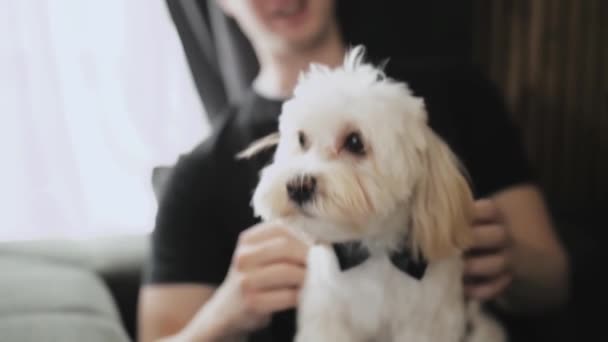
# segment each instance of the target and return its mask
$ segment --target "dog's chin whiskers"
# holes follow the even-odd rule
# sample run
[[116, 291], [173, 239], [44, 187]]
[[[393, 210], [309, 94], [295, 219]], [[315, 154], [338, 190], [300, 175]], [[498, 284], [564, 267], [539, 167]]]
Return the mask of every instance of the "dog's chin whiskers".
[[[298, 213], [307, 218], [313, 218], [315, 217], [306, 207], [302, 206], [298, 208]], [[312, 204], [313, 203], [309, 204], [312, 205]]]
[[291, 206], [287, 206], [283, 208], [279, 214], [280, 217], [286, 218], [295, 216], [298, 212], [299, 211]]

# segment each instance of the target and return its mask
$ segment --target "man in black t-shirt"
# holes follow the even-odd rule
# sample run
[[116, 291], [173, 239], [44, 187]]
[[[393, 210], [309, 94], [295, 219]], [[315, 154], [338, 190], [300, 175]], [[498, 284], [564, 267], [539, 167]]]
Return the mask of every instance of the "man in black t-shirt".
[[[228, 108], [215, 132], [200, 145], [179, 160], [160, 203], [153, 237], [151, 258], [141, 295], [140, 320], [140, 339], [144, 342], [160, 338], [202, 341], [235, 341], [248, 336], [252, 341], [289, 341], [294, 335], [294, 312], [299, 288], [305, 276], [307, 245], [281, 226], [271, 223], [258, 224], [249, 205], [259, 169], [269, 160], [271, 151], [252, 160], [236, 160], [233, 156], [254, 140], [275, 131], [282, 101], [290, 96], [299, 72], [313, 62], [335, 66], [341, 64], [345, 49], [334, 15], [334, 2], [329, 0], [296, 0], [274, 1], [244, 0], [219, 0], [226, 13], [234, 17], [251, 41], [261, 65], [261, 69], [247, 98], [237, 106]], [[528, 312], [544, 310], [561, 304], [566, 296], [568, 269], [567, 257], [555, 236], [540, 193], [534, 184], [515, 129], [509, 120], [504, 104], [495, 89], [475, 70], [461, 65], [432, 65], [412, 67], [394, 59], [387, 66], [387, 76], [407, 82], [415, 94], [425, 99], [431, 127], [445, 140], [463, 162], [471, 177], [476, 198], [474, 230], [475, 246], [466, 256], [466, 293], [471, 297], [492, 302], [502, 309]]]

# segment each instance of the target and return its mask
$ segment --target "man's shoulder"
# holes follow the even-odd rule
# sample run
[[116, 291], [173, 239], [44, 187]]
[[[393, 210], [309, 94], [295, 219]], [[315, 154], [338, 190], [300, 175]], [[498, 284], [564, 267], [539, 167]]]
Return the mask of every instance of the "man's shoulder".
[[226, 110], [221, 116], [217, 117], [213, 124], [210, 134], [190, 150], [179, 157], [176, 167], [187, 165], [190, 167], [205, 167], [209, 168], [215, 166], [220, 166], [218, 163], [223, 159], [230, 159], [225, 156], [236, 154], [237, 150], [235, 146], [237, 142], [234, 140], [239, 138], [239, 135], [235, 133], [235, 124], [236, 110]]
[[494, 82], [487, 78], [480, 68], [469, 62], [458, 60], [442, 60], [414, 61], [402, 59], [397, 59], [388, 63], [386, 67], [386, 74], [389, 78], [406, 83], [414, 95], [424, 98], [429, 113], [431, 124], [435, 126], [440, 120], [449, 126], [460, 123], [463, 129], [472, 129], [471, 124], [479, 121], [492, 120], [498, 118], [502, 121], [506, 115], [507, 108], [499, 89]]
[[[259, 138], [258, 134], [260, 129], [265, 132], [271, 126], [276, 129], [275, 111], [280, 111], [280, 105], [275, 101], [265, 99], [259, 96], [252, 91], [239, 103], [228, 106], [221, 114], [216, 116], [212, 124], [212, 133], [190, 151], [180, 157], [187, 163], [223, 165], [235, 163], [237, 154], [249, 145], [254, 138]], [[262, 115], [273, 116], [272, 120], [262, 117]]]
[[186, 192], [186, 187], [188, 193], [196, 192], [200, 189], [204, 189], [204, 192], [211, 195], [218, 183], [218, 177], [226, 177], [231, 170], [234, 170], [237, 162], [235, 156], [237, 152], [235, 139], [239, 139], [238, 135], [234, 131], [235, 110], [225, 111], [214, 123], [211, 133], [190, 150], [180, 155], [177, 159], [176, 163], [171, 166], [166, 184], [163, 188], [171, 192], [175, 192], [180, 188], [182, 193]]
[[404, 82], [408, 84], [414, 92], [426, 92], [431, 91], [436, 93], [457, 94], [481, 88], [487, 88], [492, 86], [490, 80], [486, 78], [480, 68], [467, 61], [458, 59], [428, 59], [420, 60], [400, 58], [396, 58], [387, 62], [385, 69], [386, 75], [390, 78], [400, 82]]

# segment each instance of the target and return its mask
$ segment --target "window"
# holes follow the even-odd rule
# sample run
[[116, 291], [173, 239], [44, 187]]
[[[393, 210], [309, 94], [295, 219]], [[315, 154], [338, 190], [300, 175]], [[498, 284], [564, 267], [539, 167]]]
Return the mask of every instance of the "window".
[[103, 235], [143, 233], [152, 230], [156, 208], [156, 202], [151, 184], [152, 167], [174, 163], [179, 154], [186, 152], [202, 139], [207, 130], [202, 107], [190, 76], [179, 40], [163, 0], [116, 0], [94, 1], [9, 0], [0, 2], [0, 156], [2, 160], [0, 175], [0, 240], [26, 239], [47, 237], [60, 238], [77, 238]]

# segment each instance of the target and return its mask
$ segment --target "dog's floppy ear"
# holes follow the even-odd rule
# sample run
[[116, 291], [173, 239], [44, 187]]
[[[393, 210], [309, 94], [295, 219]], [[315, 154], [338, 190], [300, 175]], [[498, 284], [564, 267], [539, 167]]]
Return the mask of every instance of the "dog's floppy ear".
[[244, 150], [238, 153], [236, 157], [239, 159], [247, 159], [252, 157], [257, 154], [266, 149], [274, 146], [278, 144], [280, 136], [278, 132], [274, 132], [253, 142]]
[[412, 205], [412, 239], [413, 247], [420, 252], [427, 260], [431, 261], [460, 253], [472, 244], [472, 231], [473, 197], [463, 169], [461, 168], [458, 160], [446, 144], [429, 128], [425, 127], [425, 132], [427, 147], [422, 156], [423, 164], [423, 175], [415, 190]]

